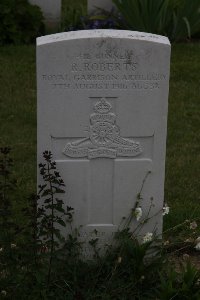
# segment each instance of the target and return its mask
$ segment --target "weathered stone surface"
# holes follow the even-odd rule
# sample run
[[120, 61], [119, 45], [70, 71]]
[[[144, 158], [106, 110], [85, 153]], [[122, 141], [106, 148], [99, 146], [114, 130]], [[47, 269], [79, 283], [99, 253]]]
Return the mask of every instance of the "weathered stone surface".
[[59, 25], [61, 17], [61, 0], [29, 0], [30, 3], [34, 5], [38, 5], [41, 9], [43, 13], [45, 20], [46, 25], [50, 27], [54, 27]]
[[[160, 235], [162, 231], [162, 210], [164, 194], [165, 156], [166, 141], [168, 96], [170, 45], [167, 38], [151, 34], [128, 31], [101, 30], [62, 33], [38, 38], [37, 43], [37, 77], [38, 99], [38, 162], [42, 161], [42, 151], [51, 150], [58, 167], [67, 187], [65, 202], [75, 208], [74, 227], [82, 225], [81, 232], [81, 239], [99, 238], [99, 245], [103, 247], [106, 243], [110, 241], [113, 234], [117, 229], [123, 217], [128, 217], [146, 178], [142, 191], [140, 205], [143, 211], [143, 217], [148, 215], [154, 217], [141, 229], [140, 234], [155, 231]], [[91, 254], [90, 246], [85, 246], [84, 250], [87, 257]], [[136, 220], [130, 225], [134, 228], [138, 224]], [[151, 203], [153, 198], [153, 207]]]

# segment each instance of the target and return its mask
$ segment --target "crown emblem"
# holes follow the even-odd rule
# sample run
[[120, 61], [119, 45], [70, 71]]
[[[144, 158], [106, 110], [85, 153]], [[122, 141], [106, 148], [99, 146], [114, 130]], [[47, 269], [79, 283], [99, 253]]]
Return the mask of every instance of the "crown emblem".
[[94, 106], [94, 111], [97, 113], [102, 113], [100, 114], [108, 113], [111, 109], [112, 108], [111, 104], [107, 102], [105, 98], [101, 98], [100, 101], [97, 102]]
[[105, 98], [101, 98], [95, 105], [94, 103], [94, 111], [96, 112], [90, 115], [91, 124], [93, 124], [99, 122], [107, 122], [113, 124], [115, 123], [116, 115], [110, 112], [112, 105], [111, 104], [107, 102]]
[[90, 124], [87, 137], [82, 138], [75, 141], [69, 141], [66, 145], [63, 151], [65, 155], [73, 158], [78, 157], [76, 158], [86, 157], [89, 159], [99, 158], [102, 157], [115, 159], [117, 157], [134, 157], [140, 155], [142, 152], [142, 148], [139, 142], [133, 140], [129, 138], [125, 138], [121, 137], [120, 132], [120, 127], [116, 123], [116, 114], [113, 112], [111, 112], [112, 106], [109, 102], [106, 101], [106, 98], [102, 98], [92, 106], [94, 111], [90, 116]]

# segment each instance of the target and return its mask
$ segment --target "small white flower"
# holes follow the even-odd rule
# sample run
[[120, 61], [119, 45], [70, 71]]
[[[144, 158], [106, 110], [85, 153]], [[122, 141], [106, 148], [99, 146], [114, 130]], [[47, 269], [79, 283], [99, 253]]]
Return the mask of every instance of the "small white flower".
[[143, 238], [142, 243], [146, 243], [152, 241], [153, 237], [153, 233], [148, 232], [148, 233], [145, 234]]
[[3, 248], [0, 248], [0, 252], [3, 252]]
[[190, 243], [191, 241], [189, 238], [184, 241], [186, 243]]
[[198, 279], [196, 283], [197, 287], [198, 286], [200, 285], [200, 279]]
[[11, 243], [11, 248], [13, 248], [11, 249], [16, 248], [16, 244]]
[[145, 278], [145, 276], [143, 274], [140, 279], [141, 279], [142, 282]]
[[170, 209], [168, 205], [166, 203], [163, 207], [163, 213], [162, 214], [163, 216], [169, 214], [169, 209]]
[[196, 246], [194, 248], [199, 251], [200, 251], [200, 237], [198, 237], [195, 242], [196, 242]]
[[198, 242], [195, 247], [196, 250], [200, 251], [200, 242]]
[[170, 242], [171, 241], [167, 240], [165, 241], [164, 241], [163, 245], [166, 246], [170, 244]]
[[197, 228], [197, 223], [194, 221], [190, 223], [190, 229], [194, 230], [195, 229]]
[[4, 297], [5, 296], [7, 295], [7, 292], [4, 290], [2, 290], [1, 293]]
[[141, 207], [136, 207], [134, 213], [135, 216], [137, 221], [139, 221], [141, 219], [142, 215], [142, 211]]
[[122, 261], [122, 257], [118, 257], [117, 262], [119, 265]]

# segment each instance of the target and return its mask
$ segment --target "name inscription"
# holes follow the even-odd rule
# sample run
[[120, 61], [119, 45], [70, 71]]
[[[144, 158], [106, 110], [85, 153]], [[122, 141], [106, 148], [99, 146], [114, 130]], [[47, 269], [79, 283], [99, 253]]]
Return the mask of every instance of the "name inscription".
[[110, 48], [109, 50], [95, 53], [82, 53], [76, 54], [71, 59], [70, 64], [67, 60], [66, 72], [42, 74], [41, 78], [43, 83], [50, 85], [54, 89], [88, 90], [101, 90], [105, 89], [116, 90], [127, 90], [129, 89], [142, 91], [143, 90], [156, 90], [160, 88], [162, 81], [166, 80], [167, 76], [166, 74], [151, 72], [142, 72], [140, 68], [142, 64], [147, 64], [147, 60], [152, 54], [148, 52], [143, 55], [132, 52], [127, 50], [121, 53]]

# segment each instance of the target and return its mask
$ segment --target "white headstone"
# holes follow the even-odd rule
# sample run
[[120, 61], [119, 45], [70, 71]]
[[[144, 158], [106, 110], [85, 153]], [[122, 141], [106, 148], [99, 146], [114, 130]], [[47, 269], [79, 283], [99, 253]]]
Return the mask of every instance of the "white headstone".
[[34, 5], [38, 5], [41, 9], [43, 13], [46, 25], [50, 26], [51, 27], [58, 26], [60, 22], [61, 16], [61, 0], [29, 0], [30, 3]]
[[[141, 234], [154, 231], [158, 234], [162, 234], [162, 212], [164, 193], [165, 156], [167, 123], [168, 92], [170, 55], [170, 43], [166, 37], [151, 34], [128, 31], [104, 30], [95, 30], [63, 33], [38, 38], [37, 43], [38, 124], [38, 162], [42, 162], [42, 151], [51, 150], [58, 168], [67, 187], [66, 204], [75, 207], [74, 226], [83, 226], [81, 230], [81, 237], [89, 240], [95, 237], [99, 237], [99, 245], [103, 247], [117, 230], [123, 217], [128, 217], [136, 202], [137, 196], [143, 185], [142, 194], [142, 199], [139, 204], [143, 211], [143, 216], [154, 216], [142, 229]], [[90, 255], [90, 246], [84, 247], [85, 255]], [[134, 221], [131, 228], [137, 227], [138, 222]], [[153, 199], [153, 207], [150, 200]]]
[[96, 9], [99, 8], [103, 9], [107, 11], [111, 11], [114, 7], [114, 5], [112, 1], [113, 0], [88, 0], [88, 13], [92, 13], [96, 11], [94, 10], [98, 10]]

